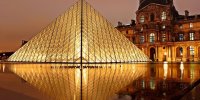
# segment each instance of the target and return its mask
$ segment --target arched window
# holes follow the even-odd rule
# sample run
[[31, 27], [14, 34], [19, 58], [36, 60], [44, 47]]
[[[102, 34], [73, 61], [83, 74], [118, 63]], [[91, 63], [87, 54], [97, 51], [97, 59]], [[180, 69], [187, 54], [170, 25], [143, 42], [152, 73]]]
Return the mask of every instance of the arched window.
[[151, 22], [154, 21], [155, 17], [156, 16], [152, 13], [150, 16], [150, 20]]
[[166, 20], [167, 16], [165, 11], [164, 10], [161, 14], [161, 20], [164, 21]]
[[140, 23], [144, 23], [145, 19], [144, 15], [140, 16]]
[[183, 48], [181, 47], [177, 47], [176, 50], [176, 57], [182, 57], [183, 55]]
[[180, 56], [184, 55], [183, 54], [183, 48], [181, 46], [179, 49]]
[[155, 35], [156, 34], [152, 33], [150, 35], [150, 43], [154, 43], [155, 41]]

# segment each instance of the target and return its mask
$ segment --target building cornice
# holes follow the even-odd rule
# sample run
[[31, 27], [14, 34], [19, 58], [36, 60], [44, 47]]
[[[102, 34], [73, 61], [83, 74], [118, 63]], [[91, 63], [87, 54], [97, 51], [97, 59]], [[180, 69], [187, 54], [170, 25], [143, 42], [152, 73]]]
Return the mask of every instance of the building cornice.
[[142, 8], [137, 10], [136, 13], [142, 10], [151, 5], [154, 5], [167, 7], [168, 5], [159, 4], [155, 3], [151, 3], [147, 5]]

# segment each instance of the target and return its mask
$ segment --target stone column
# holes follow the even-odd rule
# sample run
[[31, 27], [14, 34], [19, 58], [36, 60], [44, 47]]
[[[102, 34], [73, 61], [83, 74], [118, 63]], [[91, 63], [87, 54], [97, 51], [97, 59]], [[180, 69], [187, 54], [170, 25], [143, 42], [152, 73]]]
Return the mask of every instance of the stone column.
[[158, 58], [159, 60], [158, 55], [158, 46], [155, 47], [156, 51], [155, 56], [155, 60], [156, 62]]
[[196, 31], [195, 34], [195, 40], [199, 40], [200, 38], [200, 37], [199, 33], [200, 35], [199, 31]]
[[196, 46], [194, 46], [194, 61], [198, 61], [198, 47]]
[[160, 52], [163, 52], [163, 48], [164, 47], [160, 46], [158, 48], [158, 61], [162, 61], [163, 57], [162, 59], [162, 53]]
[[183, 56], [182, 61], [185, 61], [183, 62], [187, 61], [187, 47], [183, 46]]
[[171, 61], [172, 59], [171, 58], [172, 54], [172, 50], [171, 46], [168, 46], [167, 51], [167, 58], [168, 56], [167, 61]]
[[200, 58], [199, 60], [200, 56], [198, 55], [200, 55], [199, 48], [197, 45], [197, 58], [199, 62]]
[[175, 63], [176, 59], [176, 47], [174, 46], [172, 46], [172, 56], [171, 61], [174, 61]]

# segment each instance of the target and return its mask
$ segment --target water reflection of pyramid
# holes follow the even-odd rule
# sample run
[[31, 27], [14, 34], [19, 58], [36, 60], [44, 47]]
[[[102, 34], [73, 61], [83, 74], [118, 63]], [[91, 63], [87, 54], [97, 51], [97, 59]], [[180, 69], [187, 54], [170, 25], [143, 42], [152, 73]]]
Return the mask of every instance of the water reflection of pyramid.
[[[118, 65], [113, 64], [107, 65], [93, 65], [96, 66], [102, 66], [98, 68], [84, 68], [83, 71], [82, 75], [83, 79], [81, 83], [81, 76], [80, 69], [78, 68], [66, 68], [63, 66], [69, 66], [71, 65], [66, 65], [56, 64], [58, 65], [38, 64], [33, 65], [27, 64], [13, 64], [15, 65], [11, 65], [11, 70], [16, 74], [25, 80], [26, 82], [40, 90], [44, 95], [48, 96], [50, 100], [110, 100], [111, 97], [122, 89], [128, 85], [129, 85], [136, 79], [141, 76], [146, 72], [146, 68], [143, 64], [139, 64], [135, 65], [134, 64]], [[81, 88], [82, 85], [82, 92], [80, 92]]]
[[101, 62], [99, 63], [112, 62], [126, 62], [145, 61], [149, 60], [147, 56], [127, 39], [116, 29], [102, 16], [93, 8], [85, 1], [80, 0], [72, 6], [65, 13], [61, 15], [53, 22], [38, 34], [25, 45], [13, 54], [7, 61], [14, 61], [37, 62], [62, 62], [81, 63], [79, 62], [88, 63], [94, 63]]

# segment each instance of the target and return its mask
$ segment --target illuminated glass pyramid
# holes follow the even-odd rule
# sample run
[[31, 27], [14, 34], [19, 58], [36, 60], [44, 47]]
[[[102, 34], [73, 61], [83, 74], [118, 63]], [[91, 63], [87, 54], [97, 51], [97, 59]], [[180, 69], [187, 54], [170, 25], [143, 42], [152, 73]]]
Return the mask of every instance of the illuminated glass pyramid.
[[140, 50], [135, 46], [122, 34], [114, 27], [89, 4], [85, 0], [80, 0], [67, 10], [65, 13], [61, 15], [53, 22], [39, 33], [26, 44], [13, 54], [7, 61], [26, 62], [56, 62], [77, 63], [99, 63], [132, 62], [145, 61], [149, 61], [148, 57]]

